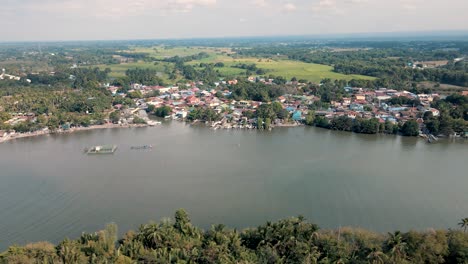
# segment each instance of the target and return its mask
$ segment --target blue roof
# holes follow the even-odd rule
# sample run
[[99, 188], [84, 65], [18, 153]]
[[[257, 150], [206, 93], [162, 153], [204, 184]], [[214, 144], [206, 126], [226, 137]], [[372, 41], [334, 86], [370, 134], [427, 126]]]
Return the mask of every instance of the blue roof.
[[298, 121], [302, 119], [302, 113], [301, 111], [297, 111], [293, 114], [292, 118], [293, 120]]

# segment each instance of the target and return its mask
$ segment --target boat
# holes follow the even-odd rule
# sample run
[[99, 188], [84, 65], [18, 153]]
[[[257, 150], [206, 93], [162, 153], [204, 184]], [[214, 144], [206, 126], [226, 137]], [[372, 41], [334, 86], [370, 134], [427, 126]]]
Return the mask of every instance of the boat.
[[163, 123], [159, 121], [147, 121], [147, 123], [149, 126], [153, 126], [160, 125]]
[[141, 146], [132, 146], [131, 149], [134, 150], [142, 150], [151, 149], [154, 147], [151, 145], [145, 145]]
[[96, 146], [93, 146], [89, 148], [85, 149], [85, 153], [88, 154], [112, 154], [116, 151], [117, 147], [116, 145], [100, 145]]

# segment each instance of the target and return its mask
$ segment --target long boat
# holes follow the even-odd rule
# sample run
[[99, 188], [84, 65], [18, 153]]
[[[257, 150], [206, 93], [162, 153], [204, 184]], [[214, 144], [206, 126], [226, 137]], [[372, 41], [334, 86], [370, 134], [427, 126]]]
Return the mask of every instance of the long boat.
[[151, 149], [154, 147], [151, 145], [145, 145], [141, 146], [132, 146], [131, 149], [134, 150], [144, 150]]
[[101, 146], [95, 146], [85, 149], [85, 153], [88, 154], [112, 154], [116, 151], [117, 147], [116, 145], [103, 145]]

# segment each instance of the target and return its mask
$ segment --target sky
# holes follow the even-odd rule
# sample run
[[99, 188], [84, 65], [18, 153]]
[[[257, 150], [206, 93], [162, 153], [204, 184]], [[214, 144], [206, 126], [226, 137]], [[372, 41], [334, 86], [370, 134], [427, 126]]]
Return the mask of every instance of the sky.
[[314, 35], [352, 33], [464, 30], [468, 30], [468, 0], [0, 0], [0, 20], [1, 28], [0, 41], [110, 40], [115, 39], [149, 39], [262, 36]]

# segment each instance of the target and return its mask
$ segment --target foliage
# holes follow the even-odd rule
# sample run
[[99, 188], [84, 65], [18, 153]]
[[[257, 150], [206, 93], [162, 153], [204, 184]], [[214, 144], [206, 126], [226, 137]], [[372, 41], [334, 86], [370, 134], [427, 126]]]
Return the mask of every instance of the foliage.
[[120, 112], [118, 111], [114, 111], [110, 113], [109, 118], [111, 122], [115, 124], [119, 122], [120, 118]]
[[136, 124], [147, 124], [147, 122], [143, 119], [137, 116], [136, 115], [133, 119], [133, 123]]
[[240, 232], [229, 228], [221, 224], [213, 225], [209, 230], [205, 231], [193, 225], [186, 211], [180, 208], [175, 214], [174, 220], [167, 219], [158, 223], [152, 222], [140, 226], [136, 232], [128, 231], [121, 239], [117, 239], [117, 226], [109, 223], [104, 230], [92, 234], [84, 233], [76, 240], [66, 239], [55, 246], [47, 242], [32, 243], [25, 246], [10, 246], [7, 251], [0, 253], [0, 263], [390, 263], [466, 263], [468, 259], [468, 234], [459, 231], [431, 230], [424, 232], [411, 231], [404, 233], [398, 231], [383, 235], [357, 228], [341, 228], [337, 230], [320, 230], [318, 226], [308, 222], [301, 216], [263, 224]]
[[171, 107], [167, 106], [161, 106], [163, 107], [159, 107], [155, 109], [154, 114], [159, 117], [165, 117], [169, 115], [172, 111]]
[[232, 92], [231, 96], [236, 100], [249, 100], [265, 102], [269, 102], [284, 94], [285, 92], [284, 88], [280, 86], [276, 85], [268, 85], [261, 83], [255, 83], [243, 81], [239, 81], [236, 85], [232, 85], [229, 87], [231, 92]]
[[408, 120], [408, 121], [404, 123], [401, 129], [402, 134], [405, 136], [415, 136], [419, 135], [419, 124], [414, 120]]
[[216, 112], [212, 109], [211, 108], [207, 108], [197, 107], [190, 112], [187, 117], [187, 120], [192, 121], [198, 120], [203, 121], [209, 121], [209, 122], [213, 121], [217, 121], [221, 119], [221, 115]]
[[158, 73], [156, 70], [147, 68], [146, 69], [136, 68], [134, 69], [128, 69], [125, 73], [128, 78], [127, 80], [131, 83], [136, 83], [146, 85], [164, 85], [164, 84], [163, 80], [159, 77], [158, 78]]

